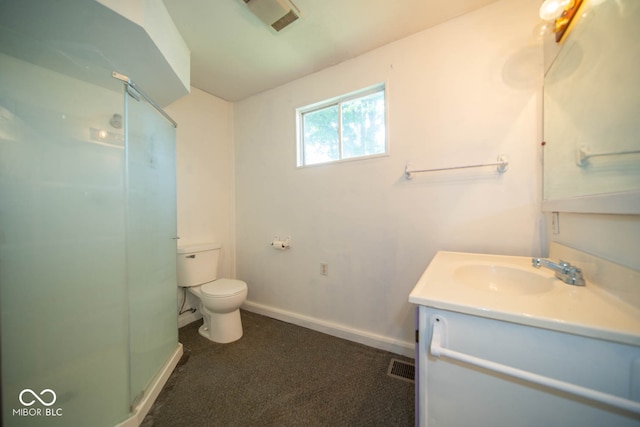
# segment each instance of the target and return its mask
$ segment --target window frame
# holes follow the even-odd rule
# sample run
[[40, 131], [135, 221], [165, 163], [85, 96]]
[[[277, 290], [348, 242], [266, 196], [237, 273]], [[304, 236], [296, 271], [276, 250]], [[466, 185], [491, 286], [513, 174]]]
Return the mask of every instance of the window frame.
[[[301, 107], [296, 109], [296, 148], [297, 152], [296, 159], [296, 166], [300, 168], [310, 167], [375, 158], [389, 155], [388, 114], [388, 89], [386, 81], [356, 91]], [[383, 94], [384, 102], [384, 151], [380, 153], [370, 154], [343, 158], [342, 141], [342, 104], [380, 92]], [[309, 164], [305, 164], [304, 147], [305, 140], [304, 135], [304, 115], [325, 109], [333, 106], [337, 106], [338, 114], [338, 120], [337, 129], [340, 159], [330, 160]]]

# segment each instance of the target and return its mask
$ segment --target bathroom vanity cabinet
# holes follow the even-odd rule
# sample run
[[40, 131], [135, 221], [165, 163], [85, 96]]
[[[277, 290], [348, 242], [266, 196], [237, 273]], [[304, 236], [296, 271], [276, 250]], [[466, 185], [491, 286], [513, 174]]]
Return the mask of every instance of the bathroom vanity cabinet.
[[640, 402], [640, 347], [596, 339], [428, 307], [420, 306], [418, 310], [419, 337], [418, 350], [418, 413], [420, 426], [463, 427], [536, 426], [640, 426], [640, 414], [613, 407], [597, 400], [581, 397], [482, 367], [445, 357], [435, 357], [430, 352], [435, 323], [440, 323], [440, 342], [443, 347], [465, 355], [578, 386], [587, 389]]
[[[419, 426], [437, 427], [586, 426], [640, 426], [640, 318], [638, 311], [600, 294], [587, 295], [595, 289], [569, 287], [546, 272], [530, 268], [530, 258], [451, 253], [438, 253], [410, 295], [409, 300], [417, 305], [417, 422]], [[591, 297], [605, 299], [603, 309], [592, 313], [581, 313], [584, 308], [593, 308]], [[470, 265], [474, 275], [463, 274]], [[528, 274], [540, 274], [537, 278]]]

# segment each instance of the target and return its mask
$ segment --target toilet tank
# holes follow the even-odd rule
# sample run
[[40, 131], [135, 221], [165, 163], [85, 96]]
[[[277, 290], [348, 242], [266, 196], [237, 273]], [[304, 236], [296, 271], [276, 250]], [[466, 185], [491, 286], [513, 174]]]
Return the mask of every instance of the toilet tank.
[[178, 247], [177, 254], [177, 276], [178, 286], [183, 287], [188, 287], [197, 286], [217, 279], [218, 260], [221, 247], [219, 244], [210, 243], [205, 244], [182, 246]]

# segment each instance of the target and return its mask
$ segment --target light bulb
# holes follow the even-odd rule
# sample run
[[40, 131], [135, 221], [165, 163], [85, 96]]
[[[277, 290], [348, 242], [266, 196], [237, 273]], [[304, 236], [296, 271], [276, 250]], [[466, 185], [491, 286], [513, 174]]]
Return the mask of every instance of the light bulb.
[[565, 9], [571, 4], [573, 0], [545, 0], [541, 6], [539, 11], [540, 17], [544, 20], [548, 21], [552, 21], [560, 17]]

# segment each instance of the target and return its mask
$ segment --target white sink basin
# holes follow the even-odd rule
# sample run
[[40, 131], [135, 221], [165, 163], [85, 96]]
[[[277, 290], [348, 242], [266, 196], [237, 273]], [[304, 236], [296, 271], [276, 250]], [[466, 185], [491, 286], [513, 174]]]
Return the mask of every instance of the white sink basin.
[[[410, 294], [409, 301], [416, 304], [489, 318], [636, 345], [640, 345], [640, 309], [625, 303], [623, 299], [615, 297], [604, 291], [601, 286], [588, 280], [585, 286], [572, 286], [557, 279], [551, 270], [544, 268], [537, 269], [531, 266], [531, 257], [478, 254], [441, 251], [437, 253]], [[630, 275], [632, 284], [637, 285], [636, 276]]]
[[454, 270], [453, 278], [468, 287], [488, 292], [499, 294], [520, 295], [545, 293], [553, 290], [555, 278], [540, 274], [536, 271], [529, 271], [522, 269], [503, 265], [481, 264], [472, 264], [458, 267]]

